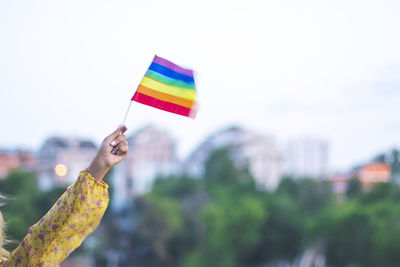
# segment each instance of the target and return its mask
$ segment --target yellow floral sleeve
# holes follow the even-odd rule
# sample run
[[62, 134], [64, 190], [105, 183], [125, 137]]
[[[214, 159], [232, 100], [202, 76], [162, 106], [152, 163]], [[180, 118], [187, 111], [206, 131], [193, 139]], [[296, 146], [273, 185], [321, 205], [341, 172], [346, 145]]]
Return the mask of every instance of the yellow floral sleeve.
[[87, 236], [97, 228], [109, 202], [108, 185], [102, 181], [98, 181], [94, 178], [86, 171], [82, 171], [74, 184], [68, 187], [66, 191], [44, 217], [29, 229], [27, 235], [15, 250], [11, 254], [9, 258], [0, 262], [0, 266], [8, 267], [9, 266], [57, 266], [76, 248], [80, 245]]

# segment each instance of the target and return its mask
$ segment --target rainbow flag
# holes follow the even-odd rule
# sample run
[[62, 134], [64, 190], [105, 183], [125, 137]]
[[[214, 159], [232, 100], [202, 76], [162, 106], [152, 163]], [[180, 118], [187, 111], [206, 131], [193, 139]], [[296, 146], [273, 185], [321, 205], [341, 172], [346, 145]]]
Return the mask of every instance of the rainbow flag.
[[195, 83], [194, 78], [193, 71], [189, 69], [183, 68], [165, 59], [155, 55], [155, 56], [150, 66], [138, 87], [134, 95], [131, 100], [163, 110], [184, 116], [195, 118], [197, 112]]

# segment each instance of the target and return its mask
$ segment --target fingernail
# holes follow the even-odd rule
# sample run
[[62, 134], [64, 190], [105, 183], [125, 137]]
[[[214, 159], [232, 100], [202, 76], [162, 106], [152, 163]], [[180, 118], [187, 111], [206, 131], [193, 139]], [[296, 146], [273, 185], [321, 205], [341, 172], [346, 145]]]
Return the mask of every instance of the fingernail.
[[115, 146], [116, 142], [117, 141], [113, 141], [109, 144], [112, 146]]
[[116, 153], [116, 149], [114, 149], [116, 148], [112, 149], [111, 153], [115, 154]]
[[128, 128], [124, 125], [120, 125], [120, 128], [119, 128], [123, 134], [127, 129]]

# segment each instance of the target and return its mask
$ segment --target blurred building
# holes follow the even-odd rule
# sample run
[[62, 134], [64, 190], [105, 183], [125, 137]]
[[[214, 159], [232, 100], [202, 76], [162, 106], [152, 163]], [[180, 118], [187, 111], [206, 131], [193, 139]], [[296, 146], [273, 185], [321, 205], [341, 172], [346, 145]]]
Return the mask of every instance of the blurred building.
[[35, 164], [35, 159], [34, 154], [28, 151], [24, 150], [14, 149], [16, 150], [8, 150], [2, 149], [0, 152], [0, 180], [6, 178], [9, 172], [14, 170], [31, 171]]
[[147, 126], [139, 130], [127, 138], [129, 148], [129, 152], [127, 158], [113, 169], [113, 186], [115, 193], [113, 199], [113, 209], [118, 210], [125, 206], [128, 201], [132, 200], [134, 196], [146, 193], [151, 190], [154, 180], [158, 177], [163, 177], [172, 175], [177, 173], [179, 169], [179, 163], [176, 151], [176, 142], [168, 133], [153, 126]]
[[46, 140], [38, 152], [37, 157], [37, 163], [35, 169], [37, 173], [39, 189], [44, 190], [48, 190], [56, 186], [65, 186], [73, 183], [76, 179], [80, 171], [87, 168], [96, 153], [97, 149], [96, 145], [91, 141], [77, 138], [55, 137], [51, 137]]
[[285, 151], [285, 156], [284, 173], [294, 178], [304, 178], [327, 179], [329, 172], [329, 151], [328, 142], [324, 140], [311, 138], [299, 138], [288, 142]]
[[345, 195], [348, 189], [350, 180], [353, 179], [357, 179], [360, 181], [361, 185], [363, 191], [369, 191], [375, 184], [380, 183], [390, 182], [391, 180], [392, 174], [390, 166], [388, 164], [380, 162], [372, 162], [374, 163], [369, 163], [362, 166], [354, 169], [346, 173], [333, 174], [329, 179], [332, 185], [333, 192], [337, 195]]
[[209, 137], [189, 156], [184, 165], [184, 169], [186, 173], [194, 177], [202, 177], [205, 171], [204, 166], [205, 162], [212, 151], [222, 147], [227, 147], [236, 166], [240, 167], [244, 165], [248, 166], [250, 172], [254, 177], [257, 187], [261, 189], [274, 190], [278, 185], [281, 179], [282, 157], [281, 153], [276, 144], [275, 140], [272, 136], [257, 134], [243, 129], [239, 127], [230, 127], [230, 128], [219, 131]]
[[391, 180], [391, 169], [389, 165], [385, 163], [379, 162], [373, 162], [375, 163], [370, 163], [365, 165], [358, 171], [358, 175], [357, 176], [361, 183], [364, 189], [366, 190], [370, 189], [370, 187], [377, 183], [388, 182]]
[[350, 172], [346, 173], [335, 173], [331, 175], [328, 179], [332, 187], [332, 191], [335, 195], [340, 197], [345, 195], [348, 189], [350, 179], [352, 179], [352, 177], [356, 177], [351, 173], [353, 172]]

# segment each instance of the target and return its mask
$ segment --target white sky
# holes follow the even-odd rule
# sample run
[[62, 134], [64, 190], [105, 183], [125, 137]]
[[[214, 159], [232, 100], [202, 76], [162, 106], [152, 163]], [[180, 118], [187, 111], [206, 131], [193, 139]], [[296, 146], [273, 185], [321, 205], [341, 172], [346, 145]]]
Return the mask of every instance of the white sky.
[[330, 143], [332, 165], [334, 169], [347, 167], [371, 157], [377, 152], [400, 145], [400, 1], [355, 1], [347, 0], [325, 1], [321, 0], [309, 1], [288, 0], [264, 1], [209, 0], [189, 1], [170, 0], [124, 1], [40, 1], [0, 0], [0, 147], [17, 147], [38, 148], [47, 136], [55, 134], [88, 137], [98, 142], [121, 122], [130, 99], [155, 53], [179, 64], [196, 69], [201, 108], [195, 121], [135, 103], [126, 123], [131, 131], [151, 122], [166, 129], [179, 140], [180, 154], [185, 155], [210, 133], [233, 122], [260, 132], [274, 135], [281, 141], [300, 136], [312, 136], [326, 138]]

